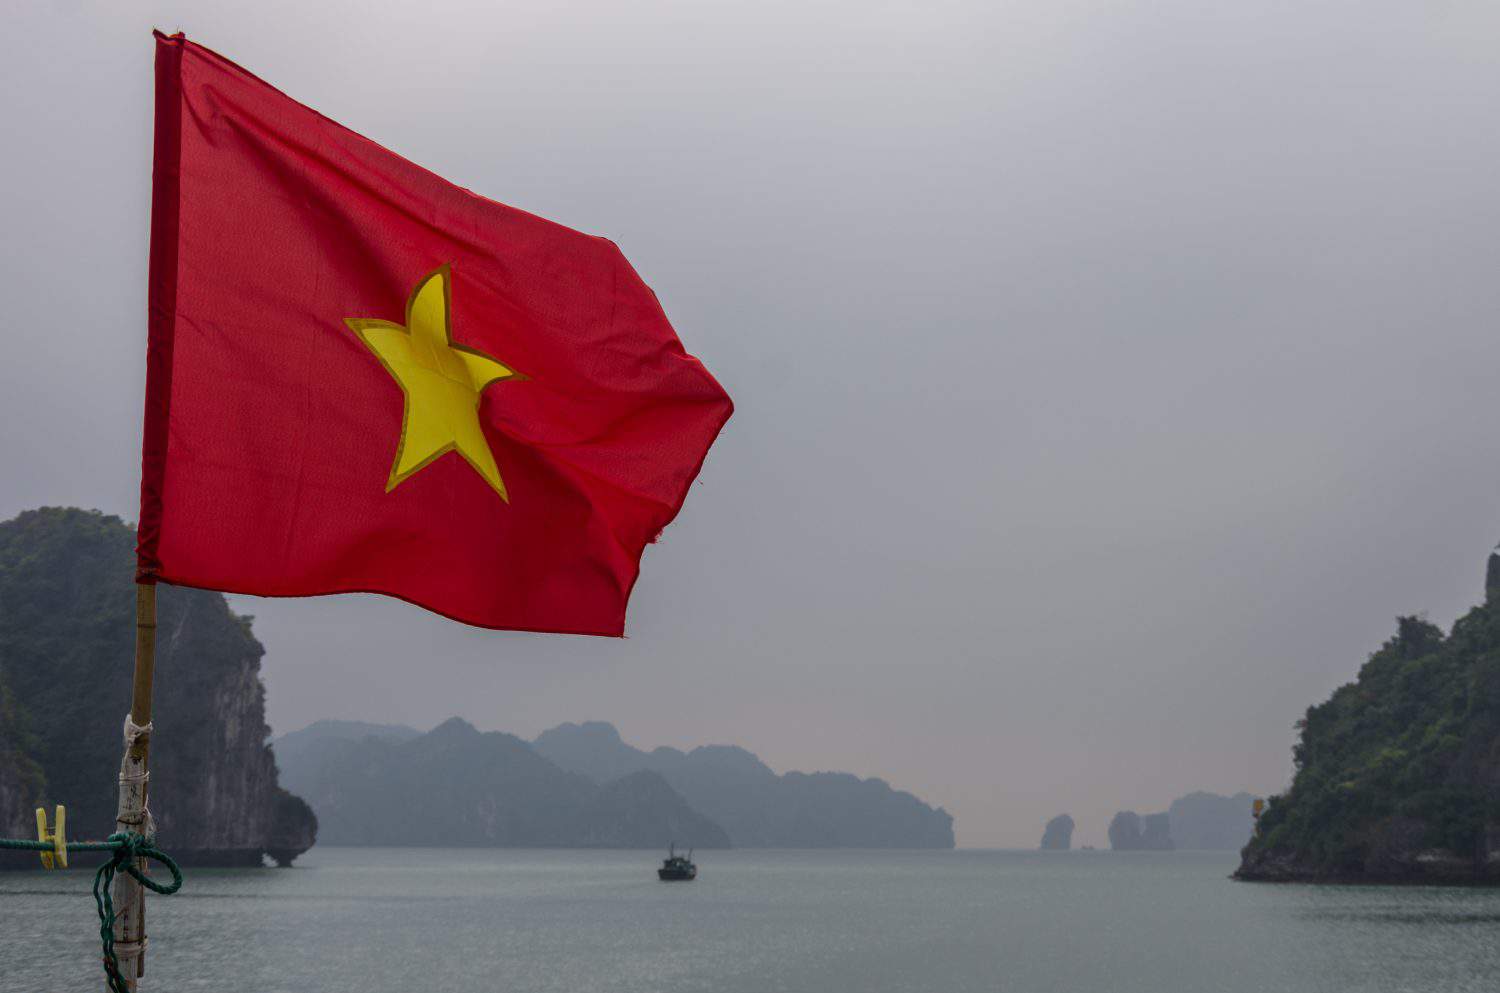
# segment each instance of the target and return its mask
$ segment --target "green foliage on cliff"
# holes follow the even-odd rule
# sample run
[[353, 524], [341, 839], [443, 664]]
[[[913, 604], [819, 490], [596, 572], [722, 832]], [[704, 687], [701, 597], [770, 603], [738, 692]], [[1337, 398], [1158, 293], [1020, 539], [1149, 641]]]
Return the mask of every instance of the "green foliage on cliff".
[[0, 836], [27, 836], [33, 828], [30, 804], [45, 792], [45, 777], [40, 766], [30, 755], [36, 746], [36, 737], [30, 731], [31, 721], [4, 681], [3, 667], [0, 667]]
[[3, 678], [17, 712], [18, 730], [27, 740], [21, 751], [47, 771], [47, 801], [68, 803], [75, 833], [107, 834], [115, 813], [108, 784], [119, 761], [119, 734], [86, 734], [92, 723], [108, 719], [110, 727], [120, 725], [130, 697], [134, 615], [132, 592], [133, 533], [116, 518], [57, 508], [42, 508], [0, 525], [0, 649]]
[[[1457, 621], [1449, 635], [1420, 617], [1400, 618], [1397, 633], [1364, 663], [1355, 682], [1337, 689], [1328, 701], [1308, 709], [1294, 753], [1296, 773], [1288, 793], [1272, 798], [1246, 851], [1246, 863], [1265, 857], [1290, 857], [1309, 870], [1332, 875], [1367, 875], [1383, 859], [1402, 859], [1414, 848], [1442, 850], [1480, 866], [1488, 850], [1487, 827], [1500, 819], [1500, 589], [1490, 586], [1487, 602]], [[1496, 559], [1491, 557], [1490, 576], [1497, 576]]]
[[[118, 518], [73, 508], [40, 508], [0, 523], [0, 736], [0, 781], [22, 779], [16, 793], [23, 804], [67, 804], [71, 835], [100, 838], [113, 831], [123, 719], [130, 703], [134, 652], [134, 530]], [[268, 746], [258, 662], [263, 652], [246, 619], [235, 615], [219, 593], [162, 586], [159, 593], [151, 805], [166, 843], [190, 860], [257, 862], [274, 834], [278, 852], [299, 852], [311, 845], [316, 823], [304, 806], [278, 801], [274, 760]]]

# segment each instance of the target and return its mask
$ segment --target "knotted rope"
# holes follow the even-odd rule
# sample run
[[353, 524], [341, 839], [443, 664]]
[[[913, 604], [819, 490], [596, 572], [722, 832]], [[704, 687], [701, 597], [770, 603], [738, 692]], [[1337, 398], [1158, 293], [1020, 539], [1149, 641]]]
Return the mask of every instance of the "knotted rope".
[[[111, 858], [98, 869], [94, 877], [93, 892], [101, 925], [100, 932], [103, 950], [103, 965], [110, 993], [130, 993], [125, 977], [121, 974], [114, 941], [115, 911], [111, 894], [112, 885], [118, 872], [125, 872], [146, 888], [161, 895], [170, 895], [177, 892], [184, 882], [180, 867], [167, 855], [154, 845], [154, 839], [132, 832], [122, 832], [111, 835], [104, 842], [67, 842], [66, 848], [68, 852], [107, 851], [112, 853]], [[55, 845], [49, 842], [0, 838], [0, 849], [48, 852], [55, 851]], [[137, 863], [144, 858], [162, 864], [171, 873], [172, 881], [166, 884], [158, 883], [142, 872]]]

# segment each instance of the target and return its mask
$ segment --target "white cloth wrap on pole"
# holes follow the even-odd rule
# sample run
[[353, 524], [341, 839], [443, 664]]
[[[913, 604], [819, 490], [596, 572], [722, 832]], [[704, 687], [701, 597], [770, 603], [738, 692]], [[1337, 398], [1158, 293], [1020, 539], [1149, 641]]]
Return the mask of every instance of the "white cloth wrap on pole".
[[[124, 723], [124, 751], [118, 779], [119, 791], [116, 831], [137, 833], [149, 837], [154, 834], [154, 826], [147, 804], [147, 787], [149, 775], [142, 757], [137, 756], [134, 746], [143, 739], [149, 739], [153, 729], [152, 722], [137, 726], [128, 714]], [[115, 949], [121, 973], [133, 991], [142, 972], [142, 963], [147, 943], [144, 931], [144, 892], [139, 883], [127, 873], [121, 872], [115, 877], [113, 902], [116, 915], [114, 927]], [[138, 859], [136, 867], [144, 871], [145, 859]]]
[[135, 744], [138, 739], [149, 736], [154, 728], [154, 722], [148, 722], [143, 726], [135, 724], [131, 714], [127, 713], [124, 719], [123, 734], [125, 747], [128, 748]]

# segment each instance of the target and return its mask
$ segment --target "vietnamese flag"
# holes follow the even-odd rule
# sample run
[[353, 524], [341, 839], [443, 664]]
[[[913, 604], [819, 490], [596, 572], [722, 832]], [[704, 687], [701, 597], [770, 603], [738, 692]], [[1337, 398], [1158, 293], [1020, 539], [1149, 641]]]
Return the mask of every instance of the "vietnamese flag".
[[[396, 596], [467, 623], [496, 628], [619, 636], [642, 550], [675, 517], [732, 405], [722, 387], [682, 346], [653, 294], [613, 245], [461, 189], [309, 109], [207, 48], [158, 33], [148, 352], [137, 578], [270, 597], [365, 591]], [[482, 127], [485, 122], [454, 118], [453, 127]]]

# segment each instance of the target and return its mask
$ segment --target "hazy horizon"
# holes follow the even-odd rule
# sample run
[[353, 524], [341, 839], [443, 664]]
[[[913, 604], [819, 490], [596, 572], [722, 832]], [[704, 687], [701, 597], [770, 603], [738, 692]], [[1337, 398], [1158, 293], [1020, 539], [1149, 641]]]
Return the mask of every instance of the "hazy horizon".
[[[402, 728], [422, 734], [427, 734], [446, 722], [456, 719], [464, 720], [480, 732], [503, 732], [519, 738], [529, 744], [534, 744], [541, 733], [569, 725], [581, 725], [593, 723], [614, 724], [604, 718], [587, 718], [580, 720], [560, 722], [531, 735], [518, 734], [510, 729], [501, 727], [485, 727], [455, 714], [432, 725], [415, 727], [406, 723], [371, 720], [363, 721], [356, 719], [318, 719], [299, 727], [273, 731], [272, 743], [288, 735], [307, 730], [323, 722], [344, 720], [354, 724], [380, 725], [393, 728]], [[1092, 845], [1099, 848], [1109, 847], [1107, 832], [1108, 824], [1107, 820], [1098, 825], [1075, 824], [1072, 844], [1075, 849], [1085, 845]], [[621, 732], [620, 737], [624, 744], [649, 753], [660, 747], [675, 747], [681, 752], [687, 753], [698, 747], [733, 746], [739, 743], [726, 741], [707, 741], [678, 746], [664, 746], [658, 743], [635, 740]], [[999, 846], [985, 846], [965, 845], [960, 841], [956, 847], [962, 849], [1013, 850], [1029, 850], [1038, 848], [1036, 843]], [[787, 768], [771, 768], [778, 775], [790, 772], [817, 773], [825, 772], [840, 773], [847, 771], [840, 769], [808, 768], [795, 767]], [[1136, 810], [1141, 816], [1166, 812], [1168, 801], [1155, 806]], [[893, 789], [904, 792], [913, 792], [897, 783], [888, 783]], [[1247, 834], [1251, 823], [1251, 812], [1248, 806], [1245, 813]], [[1186, 790], [1180, 796], [1197, 792], [1216, 792], [1212, 791]], [[1036, 841], [1040, 841], [1042, 833], [1039, 829]], [[1240, 791], [1232, 791], [1224, 796], [1230, 796]], [[1174, 796], [1169, 800], [1177, 800], [1179, 796]], [[1065, 810], [1057, 813], [1070, 813]]]
[[1492, 423], [1500, 348], [1495, 125], [1500, 7], [1475, 2], [1202, 4], [1199, 0], [960, 3], [578, 3], [520, 8], [436, 2], [416, 7], [179, 1], [19, 5], [0, 44], [4, 114], [13, 140], [3, 165], [3, 283], [13, 331], [0, 373], [0, 518], [37, 505], [73, 504], [136, 519], [150, 175], [153, 28], [184, 31], [304, 102], [459, 185], [616, 242], [659, 296], [685, 344], [723, 383], [738, 405], [678, 520], [647, 553], [622, 640], [485, 632], [386, 598], [232, 599], [264, 644], [268, 716], [277, 734], [325, 717], [429, 727], [452, 715], [529, 738], [561, 721], [607, 720], [637, 747], [738, 743], [774, 767], [875, 775], [953, 813], [961, 847], [1035, 847], [1050, 816], [1072, 813], [1076, 844], [1099, 844], [1115, 810], [1154, 811], [1189, 791], [1274, 793], [1290, 779], [1293, 724], [1394, 632], [1396, 615], [1424, 611], [1443, 627], [1483, 596], [1484, 556], [1500, 537], [1500, 447]]

